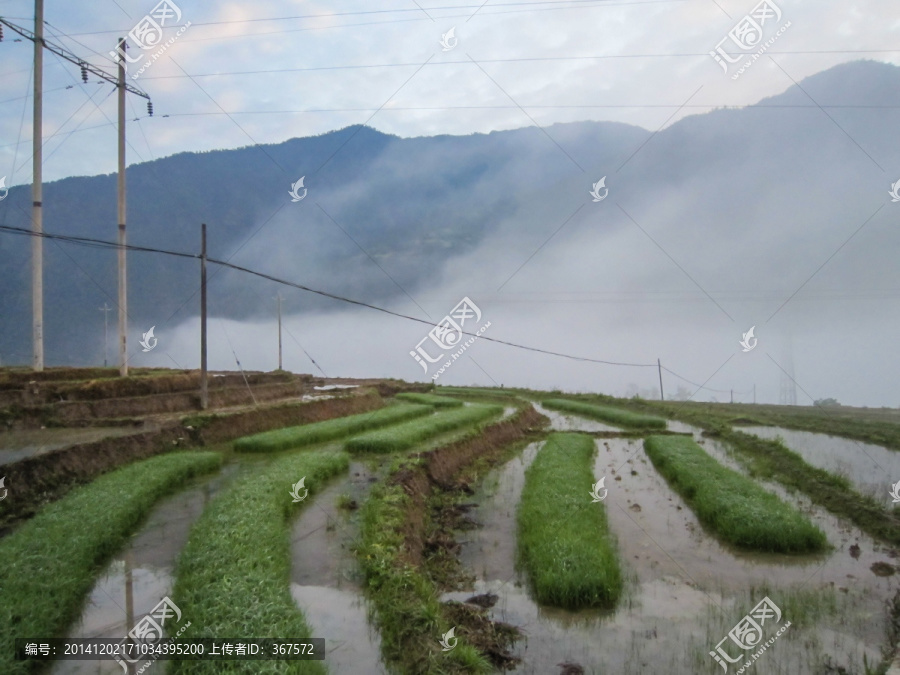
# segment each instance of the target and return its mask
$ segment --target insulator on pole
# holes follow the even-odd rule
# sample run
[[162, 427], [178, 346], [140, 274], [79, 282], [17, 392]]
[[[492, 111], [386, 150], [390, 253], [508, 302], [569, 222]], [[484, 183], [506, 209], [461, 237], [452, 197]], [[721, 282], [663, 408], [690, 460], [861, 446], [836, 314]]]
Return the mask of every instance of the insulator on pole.
[[148, 100], [147, 105], [148, 116], [152, 117], [153, 115], [153, 106], [152, 102]]
[[85, 64], [81, 64], [80, 66], [81, 72], [81, 76], [84, 83], [88, 83], [88, 73], [87, 68]]
[[3, 26], [4, 25], [0, 24], [0, 42], [2, 42], [3, 38]]

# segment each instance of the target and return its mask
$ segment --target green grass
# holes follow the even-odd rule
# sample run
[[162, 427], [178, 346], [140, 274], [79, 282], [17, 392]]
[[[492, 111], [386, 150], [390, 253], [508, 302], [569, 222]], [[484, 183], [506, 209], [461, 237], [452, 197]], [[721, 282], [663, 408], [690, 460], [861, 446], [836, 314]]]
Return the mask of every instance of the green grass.
[[[292, 485], [305, 476], [305, 486], [312, 496], [330, 477], [347, 470], [349, 458], [342, 452], [306, 452], [281, 458], [236, 483], [212, 502], [192, 528], [189, 539], [179, 558], [173, 599], [193, 625], [183, 638], [219, 637], [252, 638], [281, 637], [299, 638], [313, 637], [303, 615], [290, 595], [290, 565], [289, 518], [309, 500], [294, 504], [290, 492]], [[321, 661], [213, 661], [172, 661], [171, 673], [287, 673], [320, 674], [326, 671]]]
[[595, 447], [593, 439], [585, 434], [551, 434], [527, 471], [517, 515], [519, 557], [527, 573], [535, 599], [543, 604], [572, 609], [587, 607], [613, 607], [621, 594], [623, 582], [614, 542], [609, 533], [604, 504], [592, 503], [590, 495], [594, 481], [593, 466]]
[[446, 407], [459, 407], [463, 405], [463, 401], [457, 399], [431, 394], [408, 392], [396, 394], [395, 398], [414, 403], [424, 404], [433, 406], [437, 408]]
[[542, 401], [542, 405], [550, 409], [566, 412], [625, 427], [655, 429], [666, 429], [666, 421], [662, 418], [639, 414], [613, 407], [595, 405], [562, 399], [548, 399]]
[[434, 412], [433, 406], [408, 404], [390, 406], [369, 412], [304, 425], [273, 430], [237, 439], [234, 443], [235, 450], [239, 452], [273, 452], [302, 447], [343, 438], [366, 431], [428, 415]]
[[38, 514], [0, 542], [0, 671], [6, 675], [30, 672], [35, 662], [13, 661], [14, 638], [30, 638], [37, 639], [61, 636], [78, 613], [84, 598], [104, 564], [122, 545], [152, 507], [160, 498], [181, 486], [191, 477], [219, 469], [222, 459], [220, 454], [211, 452], [181, 452], [162, 455], [138, 462], [101, 476], [89, 484], [72, 490], [66, 497], [43, 508]]
[[[370, 599], [381, 638], [381, 649], [385, 660], [394, 666], [393, 672], [406, 674], [491, 673], [493, 669], [488, 661], [459, 635], [456, 649], [442, 653], [439, 643], [441, 636], [452, 627], [442, 616], [440, 596], [430, 579], [403, 558], [406, 515], [410, 500], [401, 485], [381, 483], [374, 487], [361, 511], [361, 541], [356, 553], [367, 582], [367, 595]], [[395, 469], [400, 472], [404, 468], [396, 463]]]
[[722, 540], [741, 548], [766, 552], [799, 553], [823, 550], [828, 545], [824, 533], [799, 512], [743, 475], [720, 464], [691, 439], [683, 436], [650, 436], [644, 442], [645, 450], [656, 468], [691, 507], [700, 521]]
[[442, 433], [474, 425], [499, 415], [503, 412], [503, 407], [498, 405], [472, 405], [440, 412], [432, 416], [414, 420], [390, 428], [378, 430], [349, 439], [345, 444], [345, 450], [356, 453], [364, 452], [385, 453], [406, 450], [421, 442], [428, 440]]

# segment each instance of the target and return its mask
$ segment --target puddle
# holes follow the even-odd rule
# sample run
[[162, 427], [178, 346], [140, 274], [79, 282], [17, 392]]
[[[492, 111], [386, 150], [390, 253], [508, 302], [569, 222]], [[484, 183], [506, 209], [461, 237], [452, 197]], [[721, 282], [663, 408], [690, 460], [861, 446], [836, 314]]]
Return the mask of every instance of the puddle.
[[90, 428], [63, 428], [8, 431], [0, 433], [0, 465], [12, 463], [29, 457], [36, 456], [73, 445], [98, 441], [108, 437], [117, 437], [134, 434], [136, 430], [123, 427], [92, 427]]
[[330, 385], [316, 386], [312, 388], [315, 390], [321, 391], [338, 390], [343, 389], [358, 388], [359, 385], [339, 384]]
[[615, 427], [575, 415], [566, 414], [553, 410], [547, 408], [536, 402], [533, 403], [536, 410], [550, 419], [551, 423], [551, 430], [556, 431], [579, 431], [590, 432], [601, 431], [622, 432], [621, 428]]
[[350, 515], [356, 512], [338, 508], [338, 497], [345, 496], [360, 505], [364, 502], [376, 474], [363, 463], [351, 461], [348, 475], [327, 485], [300, 514], [292, 526], [291, 543], [292, 564], [291, 575], [291, 592], [295, 601], [303, 610], [314, 636], [324, 638], [326, 642], [326, 664], [332, 673], [386, 674], [381, 665], [379, 634], [367, 622], [367, 608], [362, 593], [362, 579], [351, 547], [357, 535], [357, 528]]
[[[644, 453], [641, 439], [597, 439], [596, 477], [606, 476], [608, 495], [604, 502], [612, 533], [616, 536], [627, 587], [615, 611], [564, 611], [534, 604], [516, 570], [515, 514], [527, 468], [540, 445], [529, 445], [523, 453], [487, 476], [472, 514], [484, 527], [456, 535], [462, 546], [459, 558], [477, 577], [473, 590], [446, 594], [445, 599], [464, 600], [474, 593], [493, 592], [500, 597], [490, 617], [519, 626], [526, 636], [513, 649], [522, 660], [515, 673], [558, 673], [562, 662], [578, 663], [588, 672], [642, 673], [649, 672], [710, 673], [722, 671], [707, 653], [741, 618], [735, 604], [745, 608], [750, 589], [768, 586], [773, 600], [782, 599], [782, 590], [835, 588], [840, 610], [836, 617], [821, 619], [819, 627], [789, 630], [763, 658], [766, 662], [763, 672], [815, 673], [815, 663], [828, 653], [840, 665], [861, 664], [863, 652], [876, 659], [884, 634], [883, 598], [890, 597], [899, 583], [892, 577], [879, 578], [868, 569], [875, 560], [890, 560], [880, 546], [860, 531], [796, 497], [791, 497], [826, 533], [835, 550], [819, 556], [760, 555], [729, 550], [704, 530], [691, 511], [655, 470]], [[712, 448], [714, 456], [724, 452], [723, 448]]]
[[780, 435], [788, 447], [802, 456], [804, 460], [812, 465], [832, 473], [844, 476], [863, 494], [874, 495], [878, 500], [889, 499], [892, 482], [900, 481], [900, 452], [889, 450], [883, 447], [849, 439], [810, 432], [771, 427], [735, 427], [740, 431], [753, 434], [766, 439], [774, 439]]
[[[176, 558], [188, 539], [190, 529], [212, 497], [237, 470], [237, 465], [229, 465], [213, 478], [202, 478], [186, 489], [161, 501], [151, 512], [144, 523], [98, 578], [78, 621], [65, 635], [70, 638], [121, 638], [165, 596], [171, 593]], [[123, 670], [116, 661], [70, 661], [55, 661], [49, 672], [55, 675], [121, 674]], [[156, 663], [145, 672], [163, 672], [163, 667]]]

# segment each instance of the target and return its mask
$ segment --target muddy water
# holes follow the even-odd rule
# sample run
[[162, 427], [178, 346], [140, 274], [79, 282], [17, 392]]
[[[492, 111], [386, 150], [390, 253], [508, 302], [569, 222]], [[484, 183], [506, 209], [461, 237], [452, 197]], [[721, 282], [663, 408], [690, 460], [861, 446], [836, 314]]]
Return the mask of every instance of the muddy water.
[[610, 431], [615, 432], [622, 431], [622, 429], [578, 416], [564, 413], [549, 409], [534, 401], [533, 405], [536, 410], [550, 419], [551, 423], [551, 429], [554, 431], [583, 431], [587, 432], [602, 431]]
[[[212, 479], [200, 478], [186, 489], [161, 501], [151, 512], [146, 521], [98, 578], [79, 619], [65, 636], [72, 638], [100, 637], [117, 639], [125, 636], [137, 621], [155, 607], [162, 598], [171, 593], [176, 559], [187, 540], [191, 527], [210, 500], [237, 471], [237, 465], [229, 465]], [[50, 671], [55, 675], [71, 674], [86, 675], [122, 673], [122, 668], [114, 661], [56, 661]], [[158, 661], [145, 672], [164, 673], [164, 666]]]
[[326, 639], [326, 663], [331, 673], [377, 675], [385, 672], [380, 663], [380, 638], [367, 622], [367, 610], [361, 590], [362, 580], [351, 547], [358, 531], [353, 511], [338, 508], [338, 498], [344, 496], [360, 505], [364, 502], [376, 474], [361, 462], [351, 462], [348, 476], [331, 483], [305, 507], [293, 525], [291, 539], [292, 554], [291, 591], [295, 601], [303, 610], [314, 636]]
[[0, 465], [11, 463], [28, 457], [40, 455], [76, 444], [98, 441], [107, 437], [117, 437], [136, 433], [133, 429], [118, 427], [95, 427], [91, 428], [42, 429], [37, 430], [8, 431], [0, 433]]
[[847, 477], [860, 493], [871, 495], [890, 504], [892, 500], [889, 495], [892, 483], [900, 481], [900, 452], [890, 450], [883, 447], [844, 438], [809, 432], [772, 427], [738, 427], [737, 430], [757, 435], [762, 438], [771, 439], [781, 436], [788, 447], [799, 454], [810, 464], [830, 472]]
[[[523, 661], [516, 673], [557, 673], [561, 662], [577, 662], [588, 672], [643, 673], [709, 673], [722, 671], [707, 654], [749, 609], [749, 589], [767, 586], [773, 601], [786, 603], [789, 588], [821, 589], [837, 597], [840, 618], [823, 618], [814, 629], [792, 628], [762, 657], [767, 662], [756, 672], [813, 673], [815, 662], [827, 653], [840, 665], [860, 664], [863, 653], [876, 658], [883, 635], [882, 599], [892, 595], [896, 577], [878, 578], [868, 569], [874, 561], [891, 561], [870, 538], [812, 505], [800, 503], [837, 549], [821, 556], [755, 555], [727, 549], [706, 532], [680, 497], [671, 491], [646, 458], [640, 440], [599, 439], [595, 476], [606, 476], [608, 495], [604, 502], [611, 530], [616, 535], [627, 586], [617, 610], [569, 612], [535, 605], [515, 567], [515, 512], [527, 467], [539, 447], [535, 444], [486, 479], [475, 517], [484, 527], [458, 536], [463, 543], [460, 558], [477, 576], [474, 592], [493, 592], [501, 597], [492, 610], [493, 618], [519, 626], [527, 636], [515, 648]], [[447, 598], [464, 600], [470, 592], [447, 594]], [[850, 555], [850, 544], [860, 546], [858, 560]]]

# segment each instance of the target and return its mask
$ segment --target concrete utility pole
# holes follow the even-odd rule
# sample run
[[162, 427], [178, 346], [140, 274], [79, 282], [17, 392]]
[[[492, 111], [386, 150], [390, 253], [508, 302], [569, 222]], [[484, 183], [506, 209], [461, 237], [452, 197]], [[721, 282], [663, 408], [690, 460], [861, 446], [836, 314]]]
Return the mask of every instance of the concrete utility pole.
[[[119, 59], [118, 66], [118, 165], [117, 188], [118, 218], [118, 318], [119, 344], [119, 370], [120, 376], [128, 376], [127, 351], [127, 297], [126, 246], [126, 207], [125, 152], [125, 68], [123, 59]], [[125, 39], [120, 37], [118, 46], [123, 54], [125, 50]]]
[[35, 0], [34, 39], [33, 144], [33, 175], [32, 192], [33, 200], [32, 223], [32, 281], [33, 337], [33, 370], [40, 373], [44, 368], [43, 327], [43, 279], [42, 200], [42, 82], [43, 60], [43, 0]]
[[282, 323], [281, 300], [282, 300], [280, 292], [277, 295], [278, 323], [278, 370], [281, 371], [282, 369]]
[[103, 307], [99, 308], [99, 311], [104, 311], [104, 367], [107, 367], [108, 363], [108, 313], [112, 308], [108, 307], [108, 304], [105, 302]]
[[[124, 319], [127, 308], [125, 304], [124, 261], [125, 194], [124, 190], [125, 130], [124, 90], [148, 99], [148, 116], [154, 115], [148, 95], [136, 86], [126, 83], [124, 77], [124, 60], [119, 60], [118, 77], [113, 76], [87, 62], [68, 50], [45, 39], [43, 28], [43, 0], [35, 0], [35, 26], [32, 32], [0, 16], [0, 24], [4, 25], [34, 43], [34, 79], [33, 156], [32, 271], [33, 339], [33, 369], [38, 372], [44, 369], [43, 328], [43, 306], [42, 185], [42, 81], [43, 49], [48, 51], [80, 67], [83, 82], [88, 82], [88, 73], [116, 85], [119, 90], [119, 242], [119, 284], [120, 374], [126, 375], [124, 330], [128, 327]], [[124, 53], [124, 37], [118, 43]]]
[[663, 386], [661, 372], [661, 365], [659, 357], [658, 360], [658, 369], [660, 389], [660, 400], [664, 402]]
[[201, 409], [206, 410], [208, 406], [207, 339], [207, 278], [206, 274], [207, 246], [206, 225], [204, 222], [201, 226], [201, 391], [200, 395]]

